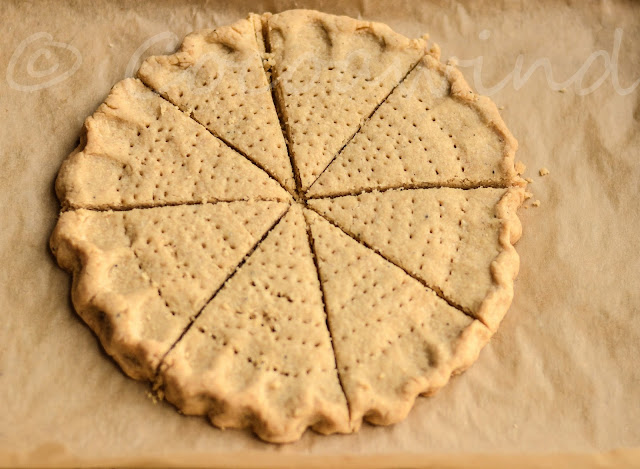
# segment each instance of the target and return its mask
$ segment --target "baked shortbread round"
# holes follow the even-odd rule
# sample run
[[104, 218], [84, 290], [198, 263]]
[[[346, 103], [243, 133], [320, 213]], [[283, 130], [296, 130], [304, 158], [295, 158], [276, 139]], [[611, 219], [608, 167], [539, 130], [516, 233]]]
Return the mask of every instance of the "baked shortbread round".
[[522, 233], [516, 212], [525, 197], [524, 184], [514, 166], [515, 141], [490, 100], [474, 94], [455, 67], [440, 63], [438, 47], [422, 39], [408, 39], [381, 24], [297, 9], [277, 14], [252, 15], [234, 25], [189, 34], [176, 54], [147, 58], [135, 78], [121, 81], [87, 122], [81, 144], [63, 163], [55, 187], [63, 209], [50, 243], [61, 267], [73, 273], [72, 298], [76, 311], [97, 335], [104, 348], [131, 378], [153, 381], [156, 390], [187, 415], [206, 415], [220, 428], [249, 428], [269, 442], [295, 442], [309, 427], [323, 434], [356, 432], [363, 422], [387, 425], [404, 419], [418, 395], [431, 395], [474, 362], [509, 308], [519, 261], [513, 245]]

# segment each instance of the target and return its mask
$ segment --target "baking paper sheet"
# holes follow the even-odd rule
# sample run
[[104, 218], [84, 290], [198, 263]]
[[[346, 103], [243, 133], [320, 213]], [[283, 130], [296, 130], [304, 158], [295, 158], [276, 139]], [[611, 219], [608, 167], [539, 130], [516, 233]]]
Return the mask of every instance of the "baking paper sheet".
[[[0, 2], [2, 41], [0, 53], [0, 308], [0, 465], [124, 465], [162, 464], [272, 466], [287, 464], [373, 466], [438, 464], [444, 467], [475, 465], [546, 464], [620, 465], [638, 463], [640, 442], [640, 203], [640, 5], [636, 2], [515, 2], [438, 2], [361, 0], [302, 2], [248, 1], [226, 2]], [[525, 234], [517, 246], [522, 261], [513, 304], [500, 329], [474, 366], [431, 398], [420, 398], [406, 421], [391, 427], [364, 426], [356, 435], [323, 437], [309, 431], [298, 443], [282, 446], [262, 443], [245, 431], [216, 430], [205, 419], [180, 416], [170, 405], [150, 400], [147, 385], [127, 378], [99, 347], [96, 339], [73, 311], [69, 298], [70, 276], [58, 268], [47, 246], [59, 209], [52, 186], [60, 164], [77, 143], [84, 119], [103, 101], [112, 85], [134, 72], [144, 56], [173, 52], [186, 32], [233, 22], [250, 12], [277, 11], [303, 6], [385, 22], [404, 35], [416, 37], [426, 32], [441, 46], [444, 60], [454, 56], [474, 89], [492, 97], [521, 146], [516, 157], [527, 165], [533, 197], [520, 212]], [[538, 176], [541, 167], [549, 168], [549, 176]]]

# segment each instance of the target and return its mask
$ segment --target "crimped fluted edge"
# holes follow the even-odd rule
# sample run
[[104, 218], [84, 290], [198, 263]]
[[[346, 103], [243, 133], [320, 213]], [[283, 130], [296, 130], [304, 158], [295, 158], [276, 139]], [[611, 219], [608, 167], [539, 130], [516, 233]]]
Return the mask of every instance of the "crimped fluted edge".
[[[440, 47], [435, 43], [432, 47], [432, 53], [425, 55], [423, 60], [429, 68], [437, 70], [445, 76], [450, 84], [450, 95], [460, 101], [464, 102], [475, 110], [486, 124], [496, 132], [504, 142], [504, 146], [501, 164], [501, 168], [506, 175], [505, 186], [511, 186], [526, 187], [526, 182], [520, 176], [516, 169], [515, 154], [518, 148], [518, 143], [516, 139], [507, 127], [499, 112], [498, 108], [490, 98], [474, 93], [461, 72], [451, 63], [443, 64], [440, 60]], [[459, 187], [464, 188], [464, 184]]]
[[240, 393], [225, 392], [225, 387], [214, 373], [206, 373], [194, 380], [188, 370], [187, 360], [179, 355], [175, 348], [171, 355], [161, 366], [156, 387], [162, 388], [166, 400], [174, 405], [186, 415], [206, 415], [213, 424], [220, 428], [249, 429], [263, 440], [272, 443], [290, 443], [298, 440], [308, 428], [325, 435], [335, 433], [349, 433], [353, 431], [349, 421], [345, 398], [345, 407], [339, 410], [340, 404], [326, 405], [326, 401], [316, 401], [311, 410], [294, 416], [284, 416], [272, 410], [261, 401], [259, 390], [250, 388]]
[[136, 332], [131, 316], [136, 315], [118, 292], [104, 289], [104, 280], [107, 274], [106, 264], [101, 262], [105, 257], [105, 253], [79, 235], [76, 218], [80, 217], [86, 210], [80, 209], [76, 211], [66, 212], [61, 215], [50, 238], [50, 249], [56, 257], [60, 267], [73, 275], [71, 297], [75, 310], [96, 335], [106, 352], [118, 363], [128, 376], [137, 380], [153, 380], [161, 360], [171, 344], [142, 338]]
[[525, 189], [520, 187], [513, 187], [508, 189], [496, 206], [496, 216], [501, 222], [499, 233], [499, 244], [502, 250], [492, 262], [490, 266], [493, 284], [475, 314], [491, 331], [495, 332], [510, 307], [513, 297], [514, 281], [519, 271], [520, 259], [513, 245], [520, 239], [522, 232], [522, 226], [517, 214], [517, 210], [522, 204], [525, 198]]

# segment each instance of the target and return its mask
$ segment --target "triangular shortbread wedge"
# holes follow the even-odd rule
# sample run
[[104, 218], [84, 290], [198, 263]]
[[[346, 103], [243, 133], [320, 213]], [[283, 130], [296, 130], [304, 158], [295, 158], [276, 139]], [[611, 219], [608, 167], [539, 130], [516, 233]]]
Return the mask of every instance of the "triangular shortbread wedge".
[[513, 281], [519, 268], [519, 259], [513, 245], [521, 236], [521, 225], [515, 211], [523, 202], [524, 190], [520, 188], [502, 189], [483, 188], [466, 190], [447, 188], [432, 189], [393, 190], [327, 199], [310, 200], [310, 205], [353, 236], [438, 292], [449, 301], [480, 320], [492, 330], [496, 329], [511, 303], [513, 292]]
[[114, 217], [122, 216], [125, 230], [142, 268], [158, 286], [171, 309], [191, 317], [197, 314], [211, 296], [223, 283], [247, 254], [287, 210], [288, 204], [267, 201], [247, 202], [235, 202], [142, 209], [113, 213]]
[[253, 15], [232, 25], [212, 30], [204, 30], [187, 35], [179, 51], [172, 55], [150, 57], [141, 66], [138, 73], [140, 79], [197, 120], [214, 134], [238, 149], [292, 192], [296, 189], [286, 145], [272, 97], [270, 84], [264, 69], [262, 58], [264, 51], [260, 17]]
[[503, 122], [494, 103], [486, 97], [479, 97], [473, 93], [458, 70], [451, 66], [440, 63], [436, 54], [425, 56], [406, 78], [376, 111], [371, 118], [318, 179], [307, 194], [312, 197], [351, 194], [373, 189], [444, 186], [455, 187], [504, 186], [523, 183], [514, 169], [514, 159], [517, 143]]
[[387, 25], [305, 10], [292, 10], [271, 16], [267, 24], [267, 34], [274, 61], [274, 78], [276, 94], [290, 141], [290, 147], [303, 192], [309, 187], [361, 125], [425, 53], [426, 43], [421, 39], [411, 40], [394, 32]]
[[274, 202], [221, 202], [216, 204], [194, 205], [100, 212], [81, 209], [62, 213], [51, 240], [51, 246], [61, 266], [74, 273], [73, 301], [77, 311], [97, 334], [106, 349], [132, 377], [151, 379], [160, 360], [206, 302], [231, 274], [244, 257], [285, 212], [288, 205]]
[[273, 442], [288, 442], [297, 440], [308, 426], [322, 433], [350, 432], [347, 404], [339, 382], [318, 279], [311, 252], [305, 221], [299, 206], [294, 206], [207, 306], [183, 338], [169, 354], [162, 368], [165, 396], [187, 414], [207, 414], [215, 425], [224, 428], [250, 427], [263, 439]]
[[492, 335], [487, 327], [452, 307], [420, 283], [313, 212], [307, 211], [307, 218], [310, 223], [334, 348], [342, 385], [347, 396], [352, 423], [356, 429], [363, 419], [375, 424], [391, 424], [403, 420], [419, 394], [430, 395], [446, 384], [451, 375], [465, 370], [476, 360], [479, 352]]
[[278, 183], [244, 157], [213, 136], [203, 127], [136, 79], [126, 79], [115, 85], [107, 99], [85, 123], [86, 132], [85, 145], [70, 155], [63, 163], [56, 182], [56, 192], [64, 208], [123, 208], [185, 203], [256, 199], [289, 200], [289, 195]]

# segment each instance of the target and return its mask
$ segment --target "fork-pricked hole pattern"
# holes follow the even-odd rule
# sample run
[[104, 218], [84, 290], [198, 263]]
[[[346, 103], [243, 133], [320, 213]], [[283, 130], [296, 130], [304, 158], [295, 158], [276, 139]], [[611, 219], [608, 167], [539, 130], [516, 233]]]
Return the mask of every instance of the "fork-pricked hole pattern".
[[[176, 55], [148, 59], [139, 74], [156, 92], [133, 78], [117, 84], [103, 106], [87, 121], [85, 142], [63, 164], [56, 187], [64, 210], [50, 242], [61, 266], [74, 274], [72, 297], [76, 309], [128, 375], [149, 381], [185, 414], [207, 415], [220, 428], [250, 428], [263, 440], [282, 443], [298, 440], [308, 427], [322, 433], [357, 431], [363, 422], [391, 424], [405, 418], [418, 394], [431, 395], [474, 361], [510, 306], [519, 261], [513, 246], [522, 231], [515, 212], [525, 194], [512, 163], [515, 143], [489, 101], [472, 94], [459, 73], [439, 63], [437, 45], [427, 50], [425, 40], [408, 40], [382, 25], [302, 10], [252, 16], [234, 25], [190, 35]], [[220, 72], [225, 54], [235, 58], [226, 74]], [[437, 86], [421, 86], [425, 73]], [[238, 68], [239, 57], [248, 60], [246, 68]]]

